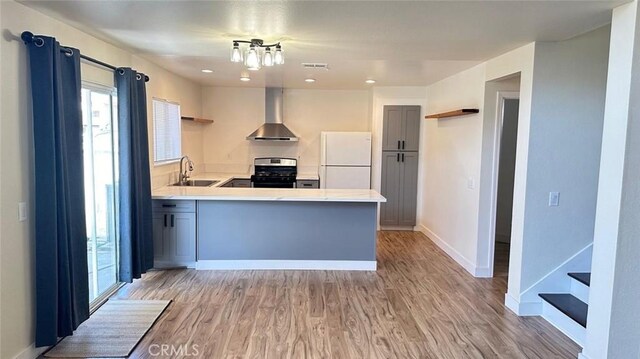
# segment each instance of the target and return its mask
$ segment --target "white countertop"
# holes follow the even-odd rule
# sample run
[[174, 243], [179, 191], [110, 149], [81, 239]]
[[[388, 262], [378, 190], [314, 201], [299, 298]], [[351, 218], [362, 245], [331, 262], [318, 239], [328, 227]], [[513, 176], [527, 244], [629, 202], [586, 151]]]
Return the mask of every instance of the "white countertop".
[[[210, 187], [193, 187], [165, 186], [152, 190], [152, 199], [210, 200], [249, 201], [295, 201], [318, 202], [386, 202], [385, 198], [375, 190], [361, 189], [352, 190], [348, 189], [283, 189], [261, 188], [237, 188], [219, 187], [232, 178], [249, 178], [248, 174], [209, 174], [194, 175], [192, 179], [207, 179], [221, 181]], [[297, 178], [302, 179], [318, 179], [311, 177]]]

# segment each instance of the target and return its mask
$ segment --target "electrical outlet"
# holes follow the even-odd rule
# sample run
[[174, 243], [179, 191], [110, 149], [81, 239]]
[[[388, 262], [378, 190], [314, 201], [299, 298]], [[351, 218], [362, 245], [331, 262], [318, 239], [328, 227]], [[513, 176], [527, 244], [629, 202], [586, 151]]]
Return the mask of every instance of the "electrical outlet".
[[559, 206], [559, 199], [560, 193], [558, 192], [550, 192], [549, 195], [549, 207], [555, 207]]
[[18, 218], [20, 222], [26, 221], [27, 219], [27, 206], [25, 202], [19, 202], [18, 205]]

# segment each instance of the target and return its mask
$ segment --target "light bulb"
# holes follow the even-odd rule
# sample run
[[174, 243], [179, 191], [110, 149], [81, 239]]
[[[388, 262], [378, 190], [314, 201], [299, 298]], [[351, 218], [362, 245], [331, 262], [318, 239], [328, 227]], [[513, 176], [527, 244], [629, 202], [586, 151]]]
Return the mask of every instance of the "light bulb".
[[242, 62], [243, 58], [242, 57], [242, 52], [240, 51], [238, 43], [234, 43], [233, 47], [232, 47], [230, 59], [233, 62]]
[[254, 45], [253, 46], [252, 44], [247, 52], [245, 59], [245, 65], [248, 69], [253, 71], [258, 70], [259, 70], [261, 66], [259, 53], [258, 52]]
[[263, 60], [262, 64], [265, 66], [273, 66], [274, 64], [273, 54], [272, 54], [270, 49], [271, 48], [267, 47], [263, 56]]
[[284, 63], [284, 57], [281, 48], [280, 44], [276, 45], [276, 50], [274, 56], [274, 63], [279, 65]]

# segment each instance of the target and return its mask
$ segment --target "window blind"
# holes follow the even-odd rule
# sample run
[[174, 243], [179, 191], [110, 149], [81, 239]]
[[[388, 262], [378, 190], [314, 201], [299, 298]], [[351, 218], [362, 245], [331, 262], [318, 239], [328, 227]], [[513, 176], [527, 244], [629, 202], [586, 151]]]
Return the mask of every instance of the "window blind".
[[158, 99], [153, 99], [154, 133], [154, 160], [156, 163], [176, 160], [181, 157], [181, 124], [180, 105], [178, 104]]

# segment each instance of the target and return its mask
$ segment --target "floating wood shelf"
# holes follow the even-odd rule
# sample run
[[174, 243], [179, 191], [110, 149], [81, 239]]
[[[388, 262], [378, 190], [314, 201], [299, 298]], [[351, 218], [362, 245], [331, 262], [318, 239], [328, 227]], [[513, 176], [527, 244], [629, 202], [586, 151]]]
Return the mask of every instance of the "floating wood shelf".
[[182, 115], [181, 119], [184, 120], [192, 121], [197, 123], [210, 124], [215, 122], [212, 120], [200, 118], [183, 116]]
[[479, 113], [479, 109], [459, 109], [461, 110], [457, 110], [443, 113], [429, 115], [424, 118], [428, 119], [437, 119], [453, 117], [475, 114]]

